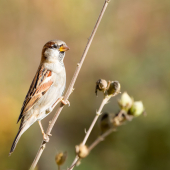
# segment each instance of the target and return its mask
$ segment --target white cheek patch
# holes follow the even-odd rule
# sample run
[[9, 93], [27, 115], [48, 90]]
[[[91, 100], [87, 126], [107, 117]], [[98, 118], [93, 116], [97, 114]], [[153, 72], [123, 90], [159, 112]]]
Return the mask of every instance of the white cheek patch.
[[51, 53], [51, 57], [55, 58], [58, 57], [59, 57], [60, 51], [56, 49], [54, 51], [52, 48]]
[[46, 61], [50, 62], [54, 62], [58, 61], [60, 55], [60, 51], [56, 49], [48, 49], [45, 51]]

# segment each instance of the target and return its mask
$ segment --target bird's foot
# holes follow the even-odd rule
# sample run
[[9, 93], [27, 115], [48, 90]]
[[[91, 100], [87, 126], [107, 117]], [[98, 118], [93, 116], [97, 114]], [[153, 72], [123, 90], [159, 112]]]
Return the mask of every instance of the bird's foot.
[[67, 105], [70, 106], [70, 102], [68, 100], [64, 100], [64, 97], [61, 97], [60, 100], [63, 105]]
[[49, 140], [50, 138], [48, 137], [53, 135], [49, 134], [48, 135], [45, 133], [43, 133], [43, 139], [46, 143], [50, 141]]

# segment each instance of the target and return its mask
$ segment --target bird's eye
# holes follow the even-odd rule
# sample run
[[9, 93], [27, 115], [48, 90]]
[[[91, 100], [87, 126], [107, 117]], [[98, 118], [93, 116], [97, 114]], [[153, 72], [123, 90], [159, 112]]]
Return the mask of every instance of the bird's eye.
[[54, 43], [53, 48], [57, 48], [57, 45], [55, 44]]

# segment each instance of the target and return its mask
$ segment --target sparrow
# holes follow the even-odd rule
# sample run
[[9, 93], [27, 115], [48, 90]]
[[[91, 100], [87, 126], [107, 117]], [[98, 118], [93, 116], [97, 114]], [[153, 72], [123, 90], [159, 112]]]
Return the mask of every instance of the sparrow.
[[34, 122], [38, 121], [41, 131], [43, 135], [43, 139], [48, 141], [49, 137], [49, 134], [45, 134], [45, 133], [42, 126], [41, 121], [43, 119], [49, 114], [60, 101], [64, 104], [69, 104], [68, 101], [64, 101], [62, 96], [64, 92], [66, 84], [66, 74], [65, 67], [63, 61], [63, 60], [65, 56], [65, 52], [70, 49], [69, 48], [66, 44], [66, 43], [60, 40], [53, 40], [48, 42], [43, 46], [40, 64], [27, 94], [23, 103], [19, 117], [17, 123], [20, 121], [20, 124], [18, 132], [15, 138], [10, 151], [9, 156], [13, 152], [19, 140], [22, 135]]

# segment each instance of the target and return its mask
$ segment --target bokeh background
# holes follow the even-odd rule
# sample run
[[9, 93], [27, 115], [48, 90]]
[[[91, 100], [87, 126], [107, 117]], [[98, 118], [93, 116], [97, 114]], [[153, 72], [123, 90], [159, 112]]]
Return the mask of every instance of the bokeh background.
[[[38, 170], [53, 170], [57, 169], [54, 159], [56, 154], [60, 151], [68, 151], [68, 159], [61, 169], [65, 169], [70, 165], [74, 158], [74, 146], [82, 141], [84, 134], [84, 129], [88, 128], [102, 99], [102, 94], [96, 97], [94, 91], [95, 87], [95, 83], [99, 78], [103, 78], [107, 80], [118, 80], [121, 84], [122, 88], [122, 92], [126, 91], [137, 100], [142, 100], [146, 109], [147, 116], [141, 116], [122, 126], [113, 134], [95, 148], [87, 158], [83, 160], [81, 165], [75, 169], [85, 170], [90, 169], [97, 170], [101, 170], [105, 169], [110, 170], [151, 170], [170, 169], [170, 119], [169, 115], [170, 105], [170, 67], [170, 0], [121, 0], [115, 1], [111, 0], [100, 25], [78, 78], [75, 85], [75, 91], [70, 97], [71, 106], [64, 108], [52, 132], [52, 136], [38, 164]], [[0, 170], [25, 170], [29, 168], [36, 154], [43, 137], [37, 122], [27, 130], [21, 138], [14, 153], [8, 158], [9, 151], [16, 134], [19, 126], [16, 122], [19, 115], [21, 106], [40, 61], [42, 46], [48, 41], [52, 39], [59, 39], [64, 40], [71, 49], [66, 55], [65, 62], [67, 74], [67, 88], [72, 77], [76, 67], [77, 62], [79, 61], [103, 4], [104, 0], [59, 0], [27, 0], [23, 1], [17, 0], [0, 0], [0, 7], [0, 86], [1, 90], [0, 105]], [[103, 111], [114, 112], [118, 111], [117, 99], [121, 96], [120, 95], [107, 104]], [[96, 125], [87, 143], [89, 145], [94, 141], [99, 134], [99, 130], [98, 125]], [[45, 129], [54, 112], [42, 121]]]

